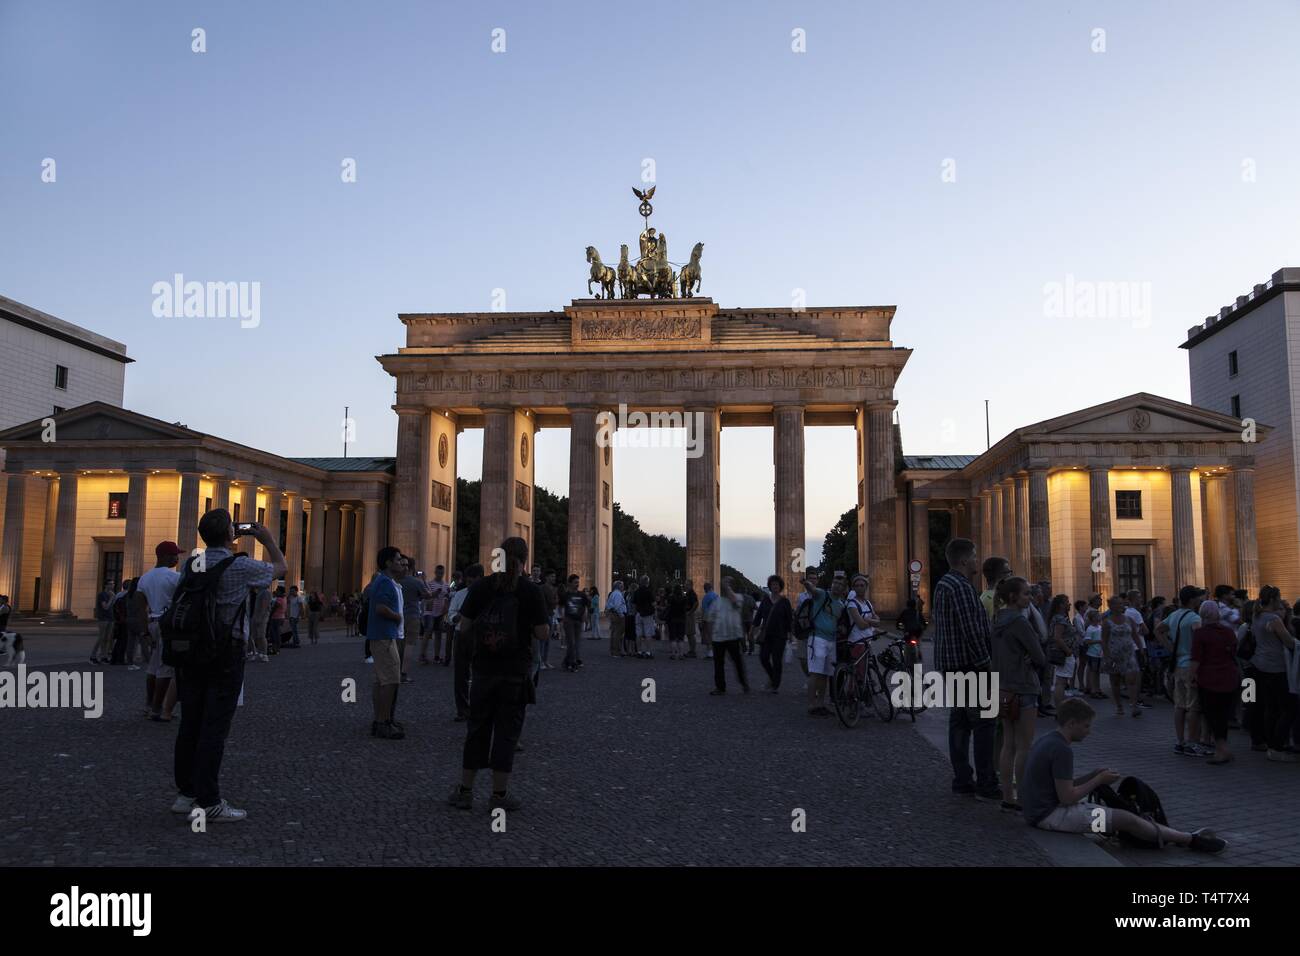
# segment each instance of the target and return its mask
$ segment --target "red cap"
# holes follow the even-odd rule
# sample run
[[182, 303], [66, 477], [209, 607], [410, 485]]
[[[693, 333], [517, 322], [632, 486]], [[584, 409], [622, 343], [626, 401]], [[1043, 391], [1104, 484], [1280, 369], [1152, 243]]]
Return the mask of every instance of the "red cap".
[[156, 556], [161, 557], [179, 555], [183, 553], [177, 544], [172, 541], [163, 541], [156, 546], [155, 551]]

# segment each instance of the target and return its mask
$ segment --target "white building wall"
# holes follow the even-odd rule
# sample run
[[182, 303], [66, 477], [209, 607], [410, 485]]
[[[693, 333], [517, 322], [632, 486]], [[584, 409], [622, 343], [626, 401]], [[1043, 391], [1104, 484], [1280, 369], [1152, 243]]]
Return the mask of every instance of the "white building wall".
[[[1229, 324], [1188, 351], [1192, 404], [1231, 415], [1231, 395], [1240, 395], [1241, 414], [1275, 430], [1256, 447], [1255, 508], [1261, 583], [1278, 585], [1286, 595], [1300, 594], [1300, 489], [1297, 485], [1298, 411], [1300, 404], [1300, 293], [1286, 291]], [[1238, 374], [1229, 375], [1229, 353], [1237, 351]]]
[[[93, 401], [100, 401], [120, 407], [123, 401], [125, 363], [78, 346], [0, 317], [0, 428], [6, 428], [51, 415], [55, 406], [67, 409]], [[67, 390], [55, 388], [56, 365], [69, 368]]]

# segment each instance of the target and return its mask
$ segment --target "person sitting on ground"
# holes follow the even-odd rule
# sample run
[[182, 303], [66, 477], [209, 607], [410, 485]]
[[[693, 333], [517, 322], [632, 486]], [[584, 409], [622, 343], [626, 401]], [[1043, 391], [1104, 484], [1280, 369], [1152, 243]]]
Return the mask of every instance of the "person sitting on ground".
[[1077, 778], [1073, 776], [1074, 763], [1072, 745], [1085, 739], [1090, 734], [1095, 710], [1081, 698], [1071, 698], [1062, 702], [1056, 713], [1057, 729], [1037, 739], [1029, 753], [1021, 793], [1025, 823], [1043, 830], [1083, 834], [1091, 832], [1110, 834], [1126, 833], [1152, 843], [1183, 846], [1198, 852], [1219, 853], [1226, 849], [1227, 843], [1207, 829], [1185, 832], [1161, 825], [1132, 813], [1085, 802], [1088, 796], [1100, 786], [1115, 784], [1122, 774], [1110, 769], [1099, 769]]

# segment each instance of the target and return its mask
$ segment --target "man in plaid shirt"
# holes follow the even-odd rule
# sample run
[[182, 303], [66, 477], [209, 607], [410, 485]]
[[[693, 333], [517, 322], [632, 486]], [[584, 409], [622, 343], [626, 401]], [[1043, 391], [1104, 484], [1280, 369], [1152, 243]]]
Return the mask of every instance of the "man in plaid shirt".
[[[956, 537], [947, 545], [946, 556], [950, 569], [935, 586], [932, 601], [936, 668], [943, 674], [988, 672], [991, 662], [990, 624], [988, 616], [970, 580], [980, 569], [974, 542]], [[982, 800], [1002, 800], [996, 769], [995, 740], [997, 717], [985, 718], [977, 701], [965, 701], [971, 706], [951, 707], [949, 715], [949, 752], [954, 774], [953, 793], [972, 794]], [[972, 735], [974, 739], [975, 769], [971, 766], [969, 754]]]

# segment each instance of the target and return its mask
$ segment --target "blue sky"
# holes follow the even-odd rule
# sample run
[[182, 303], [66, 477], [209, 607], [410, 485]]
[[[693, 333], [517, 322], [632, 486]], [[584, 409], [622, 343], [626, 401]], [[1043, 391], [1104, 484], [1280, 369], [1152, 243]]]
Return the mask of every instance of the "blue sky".
[[[287, 455], [337, 454], [343, 405], [357, 420], [356, 454], [393, 453], [392, 383], [372, 357], [402, 344], [396, 312], [486, 310], [499, 287], [510, 310], [558, 309], [585, 290], [587, 244], [612, 260], [640, 228], [631, 191], [648, 157], [657, 168], [656, 222], [673, 237], [675, 260], [704, 240], [703, 291], [725, 307], [788, 306], [796, 288], [814, 305], [897, 304], [894, 341], [917, 349], [896, 390], [907, 453], [978, 452], [984, 447], [983, 399], [990, 399], [993, 440], [1015, 427], [1142, 389], [1186, 400], [1185, 329], [1285, 265], [1300, 265], [1300, 131], [1292, 119], [1300, 83], [1300, 7], [1295, 3], [731, 3], [581, 4], [0, 2], [0, 293], [126, 342], [137, 363], [128, 370], [127, 407]], [[772, 529], [770, 429], [734, 429], [723, 433], [724, 557], [753, 575], [767, 573]], [[620, 456], [615, 496], [652, 531], [684, 532], [683, 453]], [[151, 286], [180, 272], [189, 279], [260, 282], [261, 322], [155, 318]], [[855, 497], [851, 431], [817, 428], [808, 434], [808, 535], [816, 541]], [[1075, 281], [1141, 283], [1151, 307], [1141, 316], [1054, 317], [1045, 306], [1045, 284]], [[539, 483], [566, 492], [567, 432], [543, 432], [537, 444]], [[461, 475], [478, 477], [480, 436], [461, 435]], [[207, 401], [204, 366], [222, 374], [229, 401]], [[206, 30], [207, 53], [191, 52], [193, 28]], [[343, 159], [356, 160], [357, 182], [341, 182]], [[493, 29], [505, 29], [506, 52], [491, 52]], [[792, 52], [792, 30], [806, 31], [806, 53]], [[56, 182], [41, 182], [44, 159], [56, 160]]]

